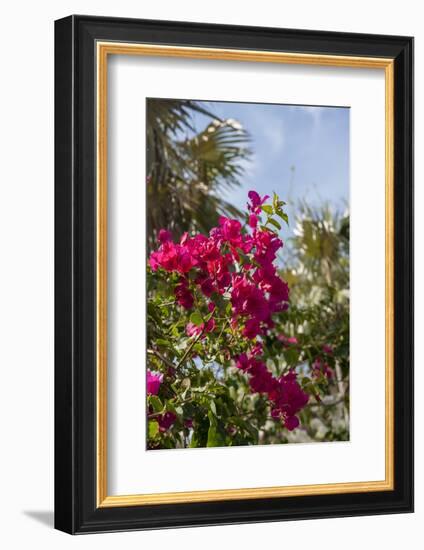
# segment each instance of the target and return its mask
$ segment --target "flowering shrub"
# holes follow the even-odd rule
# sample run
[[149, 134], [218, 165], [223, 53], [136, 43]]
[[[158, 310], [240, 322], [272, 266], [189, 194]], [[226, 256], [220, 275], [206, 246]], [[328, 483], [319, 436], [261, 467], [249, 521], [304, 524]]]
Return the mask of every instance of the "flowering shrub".
[[[301, 425], [299, 413], [307, 407], [311, 397], [316, 404], [334, 375], [330, 364], [333, 359], [333, 348], [326, 342], [321, 347], [322, 353], [312, 356], [310, 346], [305, 355], [297, 338], [281, 332], [281, 322], [289, 311], [289, 287], [277, 269], [277, 254], [284, 245], [279, 236], [280, 220], [288, 222], [283, 203], [275, 193], [271, 202], [269, 196], [260, 197], [256, 191], [249, 191], [245, 223], [222, 216], [217, 227], [212, 228], [208, 235], [184, 233], [178, 243], [173, 241], [172, 234], [167, 228], [158, 232], [158, 248], [151, 253], [148, 263], [148, 353], [147, 388], [148, 448], [170, 448], [178, 446], [212, 446], [266, 443], [264, 434], [271, 430], [274, 434], [273, 442], [286, 441], [284, 431], [291, 432]], [[302, 366], [306, 359], [310, 363], [309, 377]]]

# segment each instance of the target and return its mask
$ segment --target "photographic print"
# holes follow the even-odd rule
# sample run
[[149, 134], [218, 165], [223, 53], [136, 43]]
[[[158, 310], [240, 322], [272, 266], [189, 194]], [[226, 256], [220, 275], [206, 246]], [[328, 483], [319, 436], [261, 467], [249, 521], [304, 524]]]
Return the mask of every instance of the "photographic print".
[[147, 300], [147, 384], [147, 450], [349, 441], [349, 107], [337, 107], [150, 98], [146, 100]]

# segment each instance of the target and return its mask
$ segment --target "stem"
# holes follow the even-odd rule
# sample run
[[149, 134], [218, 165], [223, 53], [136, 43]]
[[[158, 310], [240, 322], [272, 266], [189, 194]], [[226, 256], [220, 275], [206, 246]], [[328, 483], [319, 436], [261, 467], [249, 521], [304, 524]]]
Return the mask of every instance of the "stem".
[[222, 329], [219, 335], [218, 340], [219, 341], [226, 327], [229, 325], [230, 321], [228, 318], [224, 324], [223, 323]]
[[175, 368], [176, 368], [174, 364], [162, 355], [159, 351], [152, 349], [148, 348], [150, 349], [147, 349], [147, 353], [150, 355], [154, 355], [155, 356], [165, 363], [168, 367]]
[[312, 403], [307, 404], [305, 408], [308, 407], [317, 407], [321, 406], [326, 407], [330, 407], [335, 406], [344, 402], [344, 397], [342, 398], [337, 400], [333, 402], [329, 403], [322, 402]]
[[175, 368], [178, 370], [184, 362], [194, 346], [203, 334], [204, 330], [204, 327], [201, 332], [195, 337], [190, 345], [187, 349], [183, 356], [180, 360]]

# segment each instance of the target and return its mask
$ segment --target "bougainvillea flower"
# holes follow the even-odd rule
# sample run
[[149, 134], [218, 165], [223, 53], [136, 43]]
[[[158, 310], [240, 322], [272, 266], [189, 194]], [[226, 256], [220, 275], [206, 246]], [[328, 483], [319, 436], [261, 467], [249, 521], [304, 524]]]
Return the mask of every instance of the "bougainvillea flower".
[[177, 301], [180, 305], [186, 309], [190, 309], [193, 307], [194, 299], [193, 295], [189, 289], [188, 281], [185, 279], [180, 279], [180, 281], [175, 288], [174, 292]]
[[265, 295], [256, 285], [250, 282], [246, 276], [242, 275], [234, 275], [232, 283], [231, 300], [233, 308], [233, 313], [238, 316], [250, 316], [256, 320], [257, 322], [265, 320], [269, 315], [269, 306]]
[[236, 367], [243, 371], [243, 372], [247, 372], [249, 369], [251, 365], [251, 360], [246, 353], [243, 353], [236, 357], [235, 362]]
[[254, 229], [257, 227], [258, 221], [258, 216], [255, 214], [250, 214], [249, 216], [248, 223], [251, 228]]
[[317, 358], [312, 365], [312, 371], [315, 376], [318, 377], [322, 374], [323, 375], [328, 379], [329, 379], [333, 378], [334, 374], [333, 369], [325, 362], [320, 359], [322, 358]]
[[195, 258], [188, 247], [176, 244], [169, 240], [164, 240], [158, 250], [152, 253], [149, 259], [149, 263], [153, 271], [155, 271], [160, 267], [166, 271], [171, 272], [177, 272], [183, 274], [187, 273], [195, 264]]
[[159, 391], [163, 378], [163, 374], [155, 374], [148, 369], [147, 370], [147, 376], [146, 380], [147, 390], [147, 395], [157, 395]]
[[263, 352], [263, 346], [261, 342], [257, 342], [251, 350], [250, 352], [252, 356], [257, 356], [262, 354]]
[[292, 417], [287, 417], [284, 421], [284, 425], [290, 432], [299, 426], [299, 421], [298, 417], [294, 416], [290, 416]]
[[246, 323], [244, 328], [242, 331], [243, 336], [244, 336], [249, 339], [253, 339], [260, 334], [261, 334], [262, 331], [260, 327], [260, 323], [255, 319], [249, 319]]
[[240, 244], [242, 240], [241, 229], [241, 224], [238, 220], [230, 219], [221, 216], [219, 219], [219, 223], [221, 227], [222, 238], [227, 241], [236, 246]]
[[159, 233], [158, 234], [158, 239], [160, 243], [162, 243], [167, 242], [172, 240], [172, 236], [170, 232], [168, 230], [164, 229], [160, 229]]
[[196, 325], [191, 322], [188, 323], [186, 327], [186, 334], [190, 337], [197, 336], [203, 332], [205, 336], [207, 334], [214, 330], [216, 325], [215, 320], [212, 318], [205, 323], [201, 323], [200, 325]]
[[205, 296], [210, 297], [213, 293], [215, 290], [215, 288], [211, 279], [210, 278], [206, 278], [200, 283], [200, 287], [202, 292]]
[[277, 336], [278, 340], [282, 342], [285, 346], [298, 344], [298, 339], [295, 337], [289, 337], [283, 334], [281, 334]]
[[248, 192], [248, 197], [250, 200], [250, 206], [248, 203], [248, 209], [254, 213], [254, 214], [258, 214], [260, 213], [262, 204], [269, 198], [269, 195], [265, 195], [262, 199], [260, 196], [256, 191], [252, 190]]
[[189, 322], [186, 327], [186, 334], [190, 337], [199, 335], [202, 332], [203, 326], [197, 325], [191, 322]]
[[176, 419], [176, 415], [174, 413], [169, 411], [164, 414], [157, 417], [157, 419], [159, 426], [159, 431], [164, 432], [168, 430], [174, 423]]
[[[202, 315], [207, 315], [206, 308], [211, 315], [218, 311], [217, 320], [224, 315], [223, 307], [231, 303], [231, 313], [225, 308], [231, 330], [250, 343], [250, 350], [234, 358], [236, 367], [246, 374], [251, 391], [268, 397], [272, 417], [281, 421], [290, 432], [300, 424], [297, 414], [308, 402], [308, 396], [297, 382], [294, 370], [278, 378], [269, 371], [265, 362], [261, 357], [263, 350], [262, 341], [274, 326], [273, 314], [287, 310], [289, 298], [288, 284], [279, 276], [275, 262], [277, 254], [283, 243], [274, 230], [259, 225], [262, 207], [268, 196], [261, 197], [256, 191], [251, 190], [248, 195], [248, 225], [243, 228], [239, 220], [220, 216], [218, 227], [211, 228], [209, 235], [183, 233], [178, 243], [173, 242], [171, 234], [164, 228], [158, 232], [159, 248], [150, 255], [149, 263], [153, 272], [159, 269], [179, 275], [178, 282], [174, 284], [174, 292], [177, 304], [187, 310], [193, 309], [194, 300]], [[216, 319], [212, 316], [207, 322], [198, 325], [188, 322], [186, 332], [189, 337], [204, 338], [216, 328]], [[160, 431], [167, 431], [177, 419], [173, 413], [169, 412], [158, 417]], [[293, 345], [298, 343], [296, 338], [279, 335], [279, 339], [286, 345]], [[329, 365], [319, 362], [319, 370], [328, 377], [332, 372]], [[152, 391], [159, 391], [161, 380], [157, 380], [152, 372]], [[231, 350], [225, 349], [224, 353], [227, 361], [231, 359]], [[329, 345], [322, 349], [327, 354], [333, 352]], [[318, 372], [318, 363], [313, 372]], [[261, 342], [255, 340], [260, 335]]]

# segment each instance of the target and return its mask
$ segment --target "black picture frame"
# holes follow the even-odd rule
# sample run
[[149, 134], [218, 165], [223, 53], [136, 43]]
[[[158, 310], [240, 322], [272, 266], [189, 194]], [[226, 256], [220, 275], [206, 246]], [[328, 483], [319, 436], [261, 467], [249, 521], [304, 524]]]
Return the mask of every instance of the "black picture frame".
[[[397, 513], [413, 511], [413, 39], [408, 37], [172, 22], [72, 15], [55, 22], [55, 528], [72, 534], [145, 529]], [[100, 40], [280, 52], [387, 58], [394, 59], [394, 318], [394, 490], [384, 491], [207, 502], [98, 508], [96, 497], [96, 279], [96, 158], [95, 43]]]

